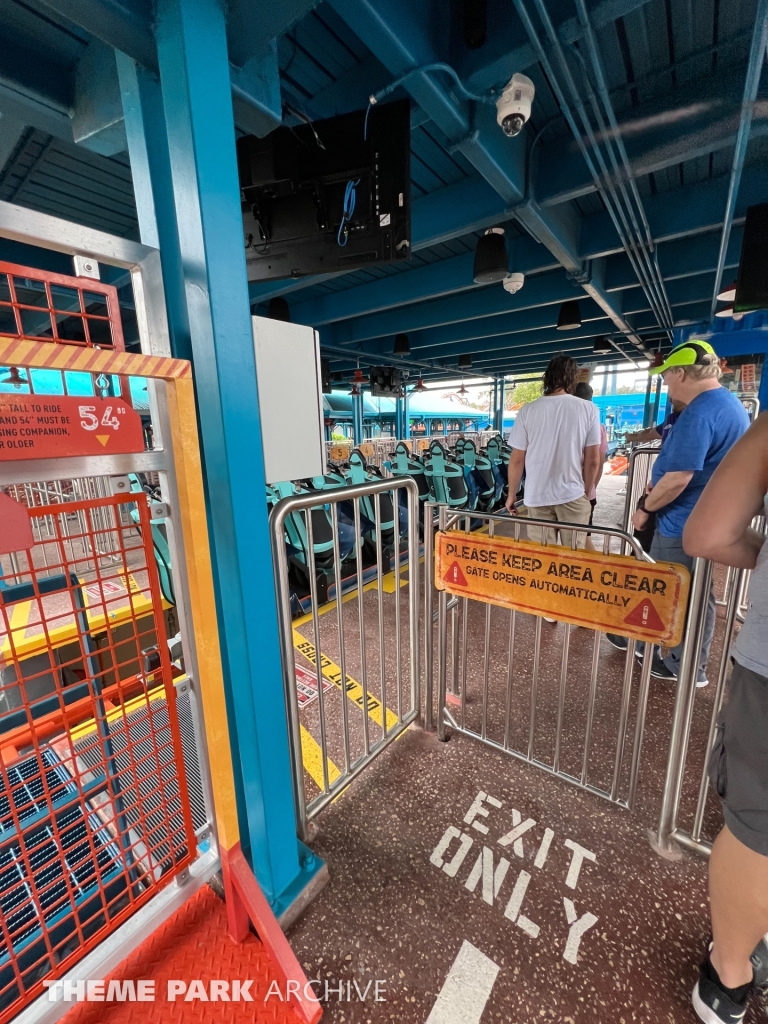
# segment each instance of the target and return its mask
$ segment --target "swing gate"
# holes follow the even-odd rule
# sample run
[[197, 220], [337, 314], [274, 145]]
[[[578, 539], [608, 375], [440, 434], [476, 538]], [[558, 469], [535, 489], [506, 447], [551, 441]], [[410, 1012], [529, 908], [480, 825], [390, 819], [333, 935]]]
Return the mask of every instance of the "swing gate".
[[[468, 539], [477, 533], [525, 540], [527, 527], [549, 527], [543, 535], [554, 535], [551, 522], [475, 512], [452, 513], [446, 506], [427, 505], [425, 516], [426, 726], [432, 728], [435, 695], [437, 736], [444, 740], [449, 729], [532, 765], [549, 774], [631, 810], [636, 798], [650, 679], [652, 644], [646, 643], [641, 662], [636, 656], [637, 640], [629, 639], [625, 654], [609, 646], [602, 631], [543, 618], [542, 614], [496, 606], [490, 602], [437, 590], [435, 611], [435, 566], [433, 552], [441, 532], [462, 530]], [[569, 529], [569, 546], [552, 545], [552, 553], [566, 558], [589, 537], [593, 551], [634, 555], [637, 560], [649, 561], [637, 542], [621, 530], [593, 526]], [[433, 535], [436, 511], [438, 532]]]
[[[19, 383], [18, 395], [4, 395], [6, 415], [15, 403], [45, 402], [55, 377], [57, 395], [68, 396], [75, 372], [92, 383], [92, 397], [56, 400], [82, 403], [87, 430], [105, 395], [116, 395], [88, 444], [116, 446], [113, 454], [83, 454], [75, 444], [63, 458], [0, 450], [0, 719], [0, 1022], [8, 1021], [44, 991], [44, 984], [63, 977], [101, 977], [218, 869], [207, 758], [197, 687], [188, 584], [180, 543], [180, 515], [167, 389], [156, 367], [186, 373], [169, 355], [157, 251], [0, 203], [0, 234], [69, 253], [82, 252], [125, 268], [132, 279], [141, 343], [149, 357], [124, 353], [116, 289], [101, 284], [8, 265], [0, 267], [1, 362]], [[149, 413], [130, 446], [120, 448], [116, 415], [131, 406], [130, 380], [120, 369], [146, 363]], [[47, 1002], [28, 1009], [36, 1020]]]

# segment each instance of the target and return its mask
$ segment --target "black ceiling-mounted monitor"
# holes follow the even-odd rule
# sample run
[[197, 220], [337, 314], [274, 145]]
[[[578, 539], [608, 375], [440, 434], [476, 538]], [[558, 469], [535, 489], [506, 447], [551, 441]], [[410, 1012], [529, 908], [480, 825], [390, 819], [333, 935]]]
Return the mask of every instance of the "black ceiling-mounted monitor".
[[747, 208], [734, 305], [734, 312], [741, 313], [768, 308], [768, 202]]
[[249, 282], [349, 270], [375, 263], [409, 259], [411, 248], [410, 191], [410, 103], [406, 100], [370, 107], [366, 134], [364, 110], [292, 128], [278, 128], [263, 140], [250, 135], [238, 139], [237, 150]]
[[370, 372], [370, 381], [371, 395], [375, 397], [377, 396], [396, 397], [400, 395], [401, 391], [401, 374], [398, 368], [391, 366], [384, 366], [382, 367], [371, 367]]

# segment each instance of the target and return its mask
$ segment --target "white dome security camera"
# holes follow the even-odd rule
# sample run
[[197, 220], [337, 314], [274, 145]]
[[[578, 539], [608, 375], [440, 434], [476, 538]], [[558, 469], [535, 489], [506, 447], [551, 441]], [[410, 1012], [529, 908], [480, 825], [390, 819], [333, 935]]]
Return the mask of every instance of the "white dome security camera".
[[533, 100], [535, 95], [535, 87], [531, 79], [520, 73], [515, 73], [505, 87], [503, 93], [496, 103], [497, 111], [497, 122], [507, 137], [513, 137], [519, 134], [526, 122], [530, 119]]
[[525, 278], [523, 273], [518, 272], [506, 274], [503, 280], [503, 286], [506, 291], [511, 294], [515, 294], [517, 292], [523, 287]]

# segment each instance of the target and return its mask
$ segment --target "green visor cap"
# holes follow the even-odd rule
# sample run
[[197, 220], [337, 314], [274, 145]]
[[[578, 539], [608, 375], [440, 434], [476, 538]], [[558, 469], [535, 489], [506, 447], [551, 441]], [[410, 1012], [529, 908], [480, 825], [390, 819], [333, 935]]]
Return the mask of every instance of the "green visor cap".
[[693, 339], [674, 348], [668, 355], [661, 365], [649, 369], [649, 374], [660, 374], [672, 368], [690, 366], [705, 363], [705, 355], [716, 355], [714, 348], [707, 342], [701, 339]]

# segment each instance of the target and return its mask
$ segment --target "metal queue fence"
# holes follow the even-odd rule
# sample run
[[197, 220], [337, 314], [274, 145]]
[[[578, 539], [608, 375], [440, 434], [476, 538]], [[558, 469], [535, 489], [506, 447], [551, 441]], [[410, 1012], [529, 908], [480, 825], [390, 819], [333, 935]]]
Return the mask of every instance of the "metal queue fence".
[[[286, 706], [290, 729], [298, 833], [305, 842], [311, 837], [310, 822], [420, 715], [420, 533], [418, 487], [411, 478], [391, 479], [286, 497], [273, 507], [270, 522], [282, 647]], [[311, 612], [294, 621], [291, 600], [291, 565], [287, 526], [293, 517], [307, 537], [305, 577], [310, 581]], [[335, 600], [319, 608], [317, 580], [320, 571], [329, 574], [335, 587]], [[330, 559], [316, 551], [315, 540], [330, 522], [332, 540]]]
[[[704, 856], [709, 856], [716, 835], [722, 826], [722, 817], [717, 796], [712, 793], [708, 775], [709, 756], [715, 742], [718, 717], [722, 708], [731, 667], [731, 650], [744, 609], [746, 588], [750, 573], [742, 569], [732, 569], [727, 573], [723, 603], [725, 610], [719, 660], [709, 659], [708, 673], [716, 682], [711, 708], [707, 707], [696, 684], [700, 653], [703, 640], [707, 598], [716, 568], [712, 562], [698, 558], [694, 564], [688, 618], [677, 686], [661, 810], [656, 842], [661, 851], [670, 851], [678, 845]], [[765, 535], [767, 531], [765, 517], [759, 516], [753, 520], [752, 527]]]
[[631, 520], [640, 498], [651, 479], [653, 466], [660, 451], [660, 442], [634, 446], [630, 453], [627, 471], [626, 492], [623, 519], [623, 529], [628, 532], [632, 529]]
[[[472, 512], [471, 516], [428, 503], [425, 512], [425, 728], [433, 727], [434, 663], [437, 659], [437, 737], [445, 740], [447, 727], [624, 808], [633, 809], [636, 799], [649, 688], [653, 645], [647, 642], [641, 663], [636, 656], [636, 641], [630, 638], [623, 658], [604, 641], [602, 632], [544, 620], [542, 615], [501, 608], [466, 597], [450, 597], [445, 590], [438, 591], [436, 614], [433, 583], [434, 572], [435, 512], [439, 531], [485, 527], [492, 538], [503, 527], [518, 541], [526, 525], [553, 527], [551, 522]], [[592, 526], [587, 529], [561, 524], [572, 531], [572, 550], [590, 534], [592, 544], [602, 537], [602, 552], [634, 555], [639, 561], [651, 561], [634, 538], [619, 529]], [[564, 554], [569, 548], [552, 544], [553, 553]], [[437, 645], [433, 630], [437, 619]], [[554, 631], [550, 639], [543, 630]]]
[[[716, 800], [712, 799], [707, 771], [709, 754], [715, 740], [717, 721], [725, 695], [730, 665], [730, 651], [739, 623], [743, 622], [747, 607], [747, 595], [751, 572], [730, 567], [723, 571], [707, 560], [697, 559], [694, 564], [687, 622], [676, 692], [662, 803], [656, 841], [661, 850], [668, 851], [678, 845], [708, 857], [714, 837], [722, 823]], [[707, 596], [712, 585], [716, 591], [715, 605], [724, 610], [722, 642], [719, 660], [710, 659], [708, 673], [716, 681], [711, 707], [702, 711], [703, 719], [696, 730], [702, 701], [696, 685], [700, 652], [703, 641]], [[631, 516], [650, 479], [660, 445], [639, 445], [631, 452], [628, 469], [624, 519], [625, 530], [631, 529]], [[765, 517], [759, 516], [753, 520], [753, 528], [766, 533]], [[749, 413], [755, 416], [759, 407], [756, 399], [741, 398], [744, 404], [752, 403]], [[722, 586], [722, 597], [717, 595]]]

